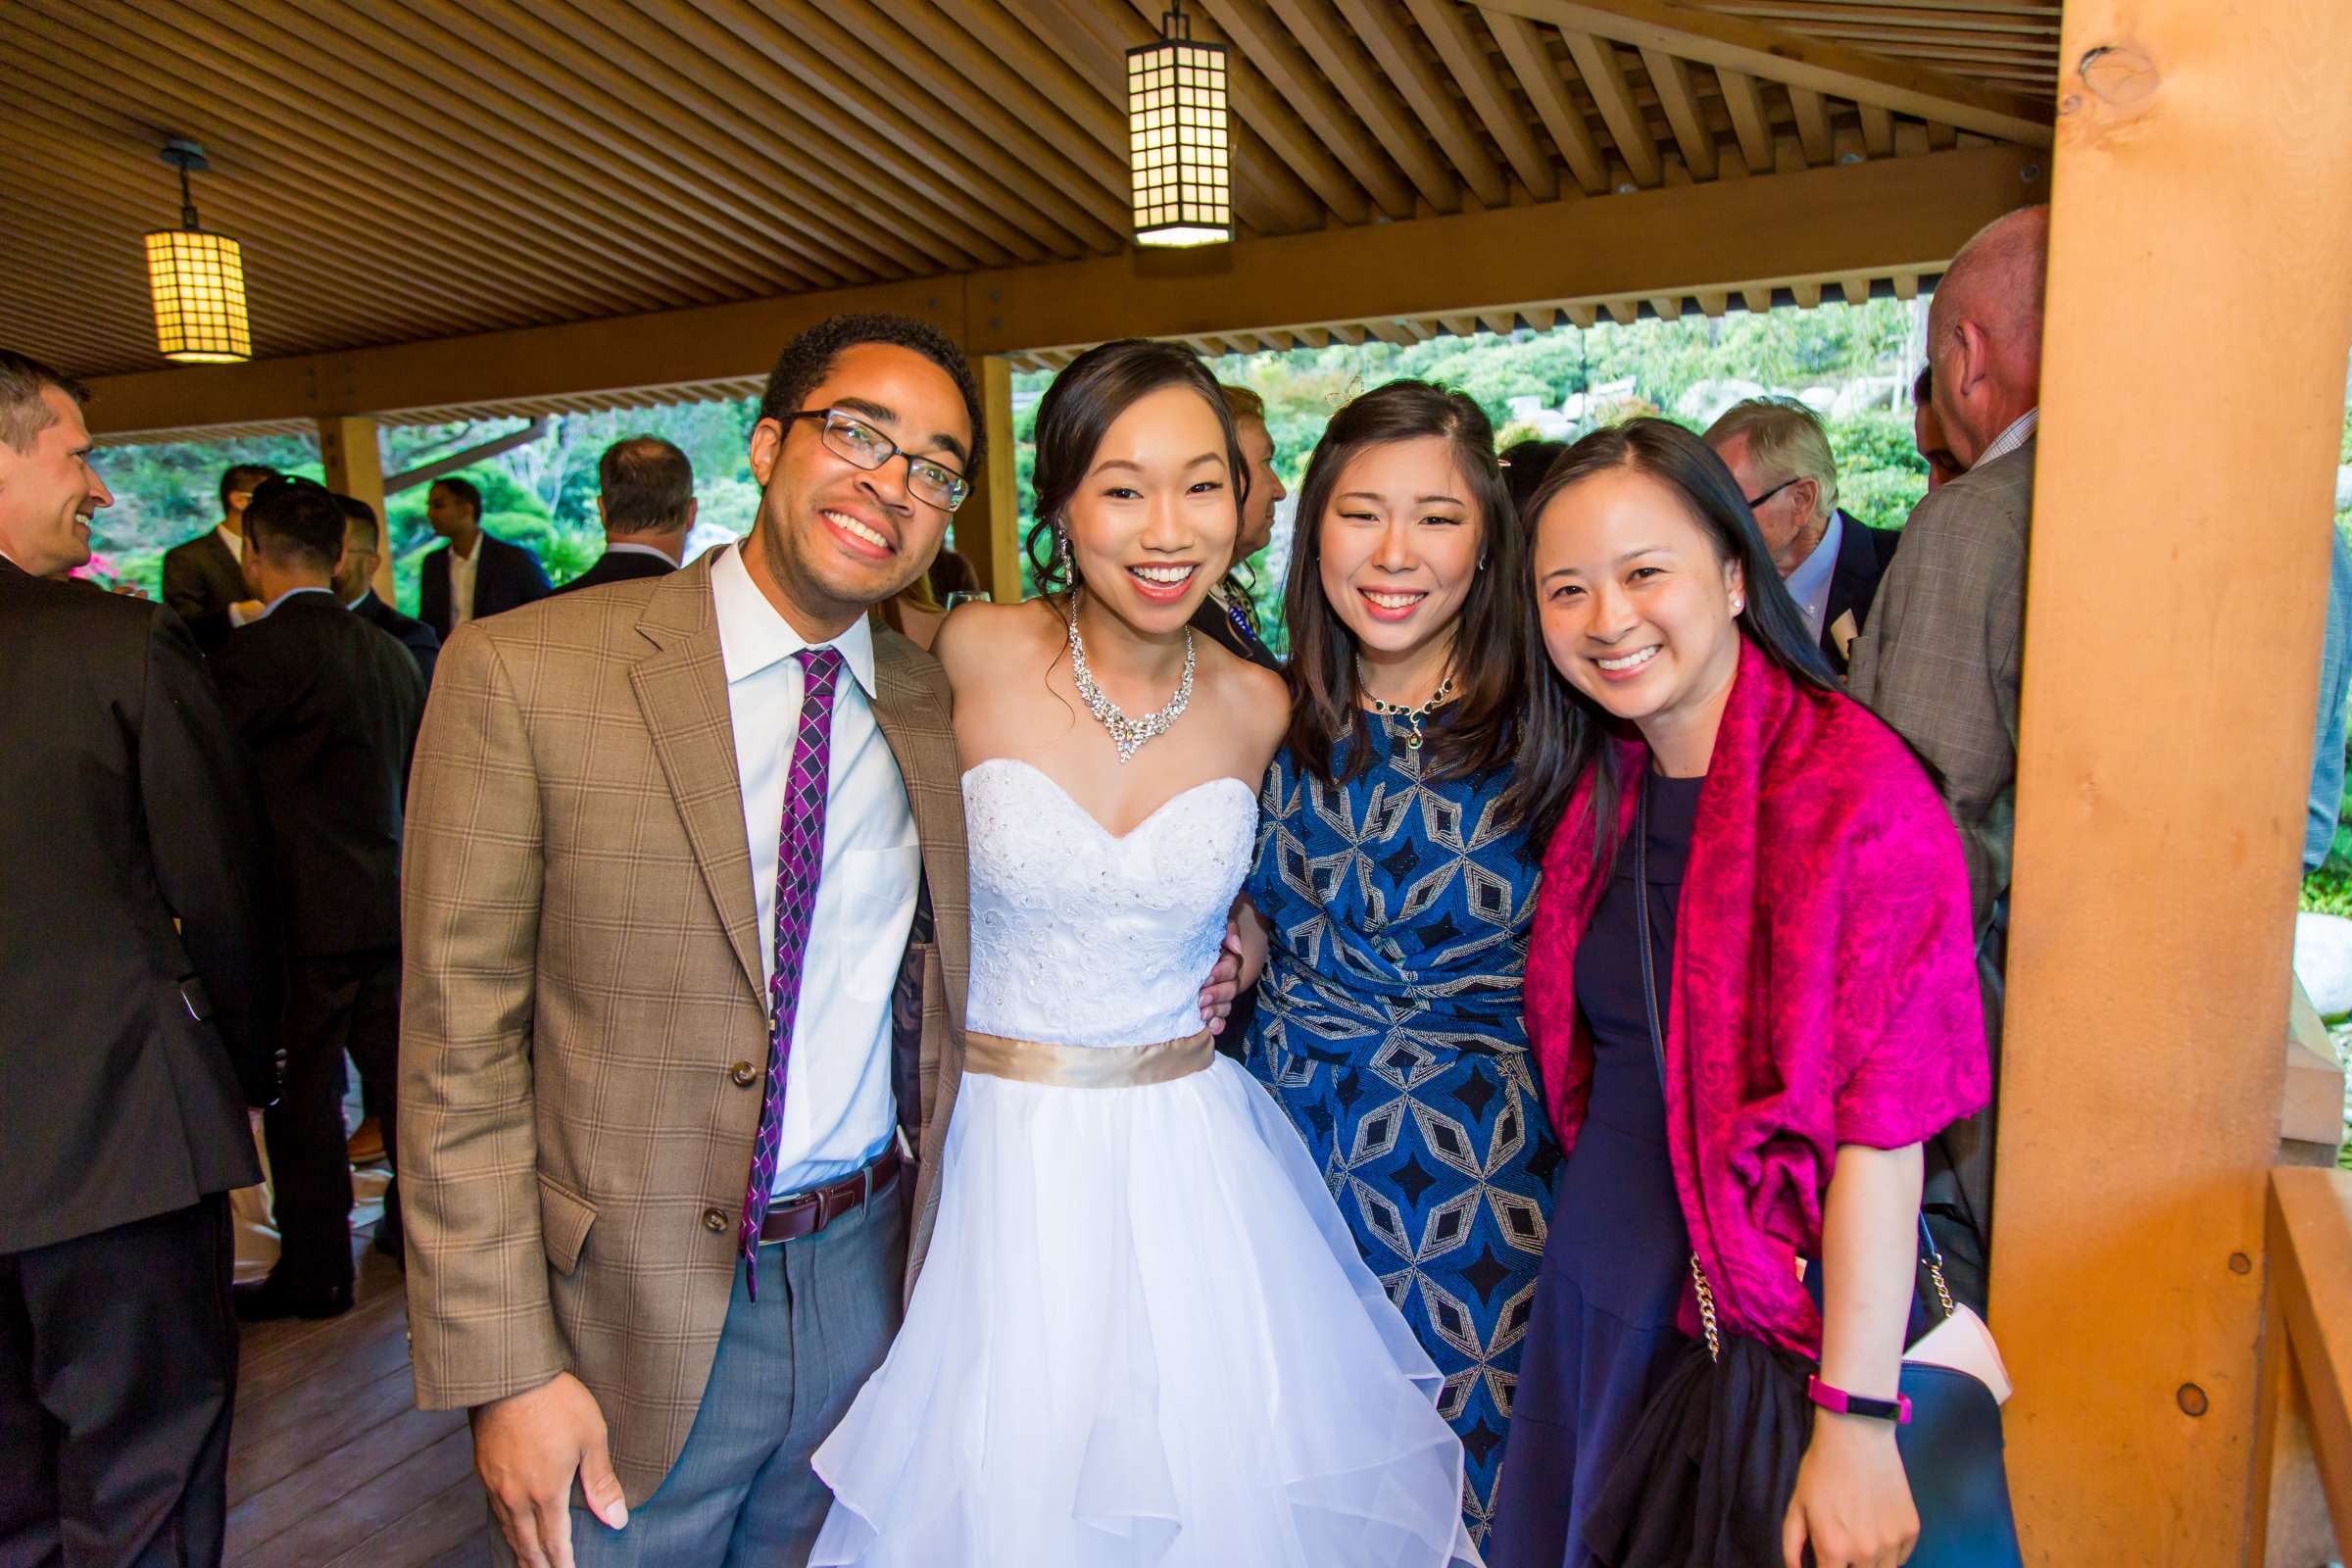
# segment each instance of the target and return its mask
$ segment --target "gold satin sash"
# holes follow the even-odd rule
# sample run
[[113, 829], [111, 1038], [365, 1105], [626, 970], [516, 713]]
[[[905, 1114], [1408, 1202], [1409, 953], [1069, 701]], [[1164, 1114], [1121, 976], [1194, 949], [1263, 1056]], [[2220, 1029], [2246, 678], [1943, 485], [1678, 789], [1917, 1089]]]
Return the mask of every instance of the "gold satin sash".
[[1135, 1047], [1096, 1048], [1031, 1042], [974, 1032], [966, 1033], [965, 1072], [1054, 1087], [1085, 1089], [1129, 1088], [1171, 1082], [1209, 1067], [1215, 1058], [1214, 1037], [1204, 1028], [1191, 1037]]

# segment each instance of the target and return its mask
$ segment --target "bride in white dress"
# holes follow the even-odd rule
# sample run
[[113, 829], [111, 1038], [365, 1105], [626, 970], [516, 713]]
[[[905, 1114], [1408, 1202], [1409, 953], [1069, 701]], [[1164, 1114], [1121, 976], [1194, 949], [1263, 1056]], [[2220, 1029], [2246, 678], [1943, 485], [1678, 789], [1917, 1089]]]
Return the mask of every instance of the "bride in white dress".
[[1461, 1521], [1462, 1449], [1433, 1405], [1439, 1375], [1363, 1263], [1306, 1151], [1277, 1105], [1202, 1030], [1200, 1003], [1254, 845], [1256, 787], [1288, 718], [1283, 683], [1186, 628], [1232, 551], [1245, 473], [1215, 382], [1183, 349], [1130, 342], [1091, 351], [1056, 379], [1038, 418], [1039, 514], [1054, 522], [1057, 558], [1046, 580], [1079, 586], [1019, 607], [968, 606], [950, 617], [935, 647], [954, 688], [970, 848], [972, 929], [966, 1069], [945, 1148], [941, 1203], [924, 1269], [893, 1349], [814, 1459], [836, 1498], [811, 1563], [952, 1568], [1433, 1568], [1479, 1561]]

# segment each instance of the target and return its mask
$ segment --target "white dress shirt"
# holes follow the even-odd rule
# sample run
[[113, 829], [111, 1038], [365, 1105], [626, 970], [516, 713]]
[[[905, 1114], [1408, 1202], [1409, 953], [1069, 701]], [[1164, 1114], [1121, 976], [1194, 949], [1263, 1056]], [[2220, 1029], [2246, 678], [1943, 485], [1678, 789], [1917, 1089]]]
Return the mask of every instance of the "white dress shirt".
[[2037, 406], [2016, 419], [1988, 444], [1971, 466], [1979, 466], [2017, 450], [2036, 433], [2038, 420]]
[[448, 547], [451, 601], [452, 629], [472, 620], [477, 570], [482, 548], [481, 538], [477, 535], [472, 556], [461, 555], [453, 543]]
[[[863, 616], [830, 644], [843, 658], [832, 712], [823, 856], [792, 1037], [773, 1194], [782, 1198], [855, 1173], [882, 1152], [895, 1132], [890, 997], [911, 926], [919, 889], [920, 849], [908, 798], [894, 756], [873, 715], [875, 660], [871, 631]], [[773, 972], [776, 877], [784, 795], [800, 719], [805, 672], [795, 654], [808, 645], [760, 592], [734, 545], [714, 555], [710, 578], [738, 764], [758, 920], [763, 985]]]
[[1786, 575], [1785, 585], [1803, 615], [1811, 642], [1819, 643], [1823, 633], [1828, 599], [1842, 535], [1842, 514], [1834, 509], [1827, 528], [1809, 555]]

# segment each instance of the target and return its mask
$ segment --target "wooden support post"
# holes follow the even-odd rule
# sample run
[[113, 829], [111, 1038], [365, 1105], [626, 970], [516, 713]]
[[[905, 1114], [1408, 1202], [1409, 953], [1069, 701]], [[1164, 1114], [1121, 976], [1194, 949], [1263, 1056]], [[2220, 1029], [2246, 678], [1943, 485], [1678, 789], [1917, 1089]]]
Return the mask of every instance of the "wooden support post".
[[1022, 595], [1019, 554], [1022, 521], [1018, 510], [1015, 447], [1011, 403], [1011, 361], [1004, 355], [975, 356], [973, 362], [982, 392], [987, 455], [971, 495], [956, 514], [953, 534], [954, 546], [970, 562], [984, 591], [997, 603], [1018, 603]]
[[372, 585], [377, 596], [389, 605], [394, 602], [394, 570], [377, 420], [364, 416], [334, 416], [318, 419], [318, 437], [325, 482], [328, 489], [363, 501], [377, 513], [382, 541]]
[[[2008, 1461], [2029, 1562], [2170, 1568], [2240, 1563], [2248, 1547], [2264, 1296], [2264, 1187], [2278, 1150], [2288, 970], [2327, 577], [2330, 491], [2352, 321], [2352, 8], [2328, 0], [2219, 7], [2206, 0], [2067, 0], [2041, 395], [2042, 421], [2029, 584], [1990, 1304], [2019, 1395], [2007, 1408]], [[2150, 463], [2151, 431], [2180, 435]]]

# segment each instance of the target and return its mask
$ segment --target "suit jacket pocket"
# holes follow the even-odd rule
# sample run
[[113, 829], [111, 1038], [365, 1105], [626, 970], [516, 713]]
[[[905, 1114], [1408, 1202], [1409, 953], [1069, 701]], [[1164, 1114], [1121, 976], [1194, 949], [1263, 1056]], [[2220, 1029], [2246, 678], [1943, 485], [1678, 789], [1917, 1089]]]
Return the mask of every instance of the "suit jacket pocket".
[[543, 1244], [548, 1262], [558, 1273], [568, 1277], [576, 1266], [597, 1212], [594, 1205], [542, 1173], [538, 1175], [541, 1201]]

